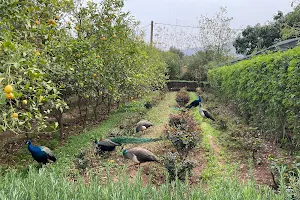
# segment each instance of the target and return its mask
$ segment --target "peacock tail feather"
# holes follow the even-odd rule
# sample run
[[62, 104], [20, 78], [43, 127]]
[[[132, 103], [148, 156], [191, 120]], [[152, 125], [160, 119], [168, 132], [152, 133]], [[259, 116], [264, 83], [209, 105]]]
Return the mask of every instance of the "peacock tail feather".
[[181, 111], [185, 111], [183, 110], [185, 109], [172, 106], [168, 106], [174, 110]]
[[111, 141], [117, 143], [121, 144], [136, 143], [134, 144], [143, 143], [154, 142], [166, 139], [161, 137], [159, 138], [142, 138], [126, 137], [113, 137], [115, 138], [110, 138]]

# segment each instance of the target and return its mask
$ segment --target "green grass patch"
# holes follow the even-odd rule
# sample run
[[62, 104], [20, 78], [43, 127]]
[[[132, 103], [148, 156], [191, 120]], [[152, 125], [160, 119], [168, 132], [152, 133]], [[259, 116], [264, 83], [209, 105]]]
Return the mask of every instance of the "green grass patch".
[[[199, 111], [199, 107], [192, 109], [192, 113], [194, 117], [199, 123], [201, 130], [202, 130], [201, 135], [201, 146], [206, 152], [205, 157], [207, 161], [207, 165], [206, 166], [202, 172], [201, 176], [204, 181], [207, 181], [218, 178], [222, 178], [222, 172], [224, 171], [224, 167], [226, 167], [220, 164], [222, 159], [224, 159], [223, 155], [225, 155], [224, 151], [222, 148], [218, 148], [218, 155], [214, 154], [216, 153], [212, 146], [211, 145], [211, 138], [213, 138], [213, 142], [218, 146], [218, 144], [217, 139], [220, 134], [220, 132], [214, 128], [200, 115]], [[190, 99], [192, 100], [197, 99], [197, 95], [198, 94], [190, 92]]]
[[174, 92], [170, 92], [166, 94], [165, 100], [161, 101], [158, 105], [154, 107], [146, 113], [145, 118], [146, 119], [150, 121], [154, 124], [162, 124], [168, 122], [170, 112], [171, 114], [175, 110], [168, 106], [172, 106], [176, 105], [175, 97], [176, 93]]
[[146, 185], [142, 184], [140, 173], [134, 181], [130, 181], [125, 168], [119, 167], [119, 173], [118, 180], [112, 182], [112, 177], [107, 177], [106, 181], [100, 182], [101, 177], [91, 171], [89, 173], [89, 182], [87, 185], [85, 180], [79, 177], [76, 182], [70, 181], [54, 171], [43, 169], [37, 170], [30, 168], [27, 176], [25, 177], [14, 171], [11, 171], [5, 175], [0, 183], [0, 194], [1, 200], [9, 200], [38, 199], [67, 200], [71, 199], [78, 200], [82, 199], [87, 200], [101, 199], [105, 200], [134, 199], [140, 199], [165, 200], [172, 199], [176, 200], [189, 199], [199, 199], [206, 200], [210, 199], [231, 200], [276, 199], [286, 199], [284, 194], [277, 194], [268, 187], [264, 186], [259, 187], [252, 181], [241, 183], [228, 177], [221, 180], [216, 179], [209, 189], [204, 190], [202, 185], [191, 186], [186, 182], [175, 181], [171, 183], [167, 183], [158, 187], [154, 187], [150, 184]]

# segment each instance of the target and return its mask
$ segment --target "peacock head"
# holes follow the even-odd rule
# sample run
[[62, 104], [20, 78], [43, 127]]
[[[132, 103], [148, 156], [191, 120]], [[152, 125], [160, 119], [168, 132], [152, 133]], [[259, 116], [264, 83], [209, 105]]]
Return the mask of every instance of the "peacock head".
[[31, 143], [31, 140], [26, 140], [25, 144], [30, 145], [31, 145], [32, 141]]
[[202, 100], [199, 94], [198, 98], [199, 102], [202, 102]]
[[123, 154], [127, 154], [127, 151], [125, 147], [126, 146], [122, 146], [121, 151], [122, 149]]
[[96, 144], [97, 146], [98, 142], [95, 138], [94, 140], [94, 144]]

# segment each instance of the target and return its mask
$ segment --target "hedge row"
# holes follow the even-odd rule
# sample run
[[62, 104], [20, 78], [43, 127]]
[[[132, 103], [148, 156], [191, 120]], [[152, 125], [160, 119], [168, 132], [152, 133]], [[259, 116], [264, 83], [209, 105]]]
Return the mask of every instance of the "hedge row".
[[277, 52], [258, 56], [249, 60], [242, 61], [233, 65], [213, 69], [208, 72], [208, 78], [211, 85], [216, 91], [217, 96], [222, 99], [235, 103], [247, 122], [261, 129], [270, 131], [272, 134], [277, 133], [277, 138], [281, 139], [287, 137], [291, 139], [296, 139], [299, 134], [300, 128], [300, 46], [291, 50], [284, 52]]

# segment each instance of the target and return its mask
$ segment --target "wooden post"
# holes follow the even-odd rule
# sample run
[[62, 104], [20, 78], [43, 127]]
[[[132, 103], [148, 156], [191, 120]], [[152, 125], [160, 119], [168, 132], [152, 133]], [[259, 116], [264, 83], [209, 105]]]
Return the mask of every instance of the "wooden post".
[[150, 34], [150, 47], [154, 46], [153, 45], [153, 21], [151, 21], [151, 25]]

